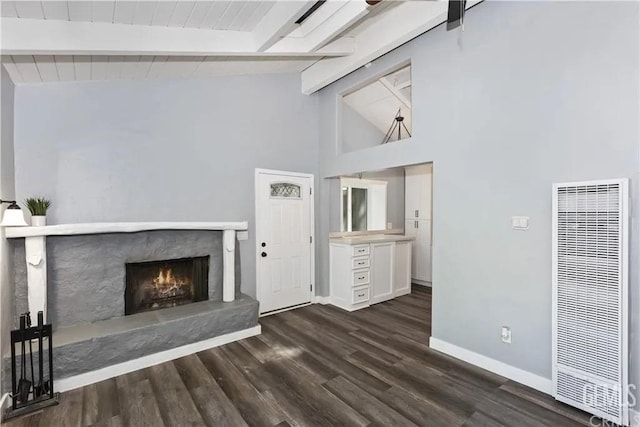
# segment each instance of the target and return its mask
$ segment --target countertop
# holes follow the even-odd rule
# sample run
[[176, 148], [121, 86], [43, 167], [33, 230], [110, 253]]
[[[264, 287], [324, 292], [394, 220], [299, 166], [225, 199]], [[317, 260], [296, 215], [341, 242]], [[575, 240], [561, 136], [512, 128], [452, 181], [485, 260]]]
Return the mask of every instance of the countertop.
[[384, 242], [407, 241], [415, 240], [415, 237], [405, 235], [401, 234], [371, 234], [373, 235], [368, 235], [340, 237], [329, 238], [330, 243], [334, 243], [352, 245], [375, 243]]

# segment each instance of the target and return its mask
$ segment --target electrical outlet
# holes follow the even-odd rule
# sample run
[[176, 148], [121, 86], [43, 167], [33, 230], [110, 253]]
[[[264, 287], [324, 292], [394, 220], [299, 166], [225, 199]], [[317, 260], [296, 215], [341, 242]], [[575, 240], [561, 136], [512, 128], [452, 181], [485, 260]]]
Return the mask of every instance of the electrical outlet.
[[511, 329], [507, 326], [502, 326], [501, 335], [501, 339], [503, 343], [511, 344], [512, 340], [512, 334]]
[[530, 218], [525, 216], [513, 216], [512, 219], [512, 228], [515, 230], [528, 230], [529, 228], [529, 224]]

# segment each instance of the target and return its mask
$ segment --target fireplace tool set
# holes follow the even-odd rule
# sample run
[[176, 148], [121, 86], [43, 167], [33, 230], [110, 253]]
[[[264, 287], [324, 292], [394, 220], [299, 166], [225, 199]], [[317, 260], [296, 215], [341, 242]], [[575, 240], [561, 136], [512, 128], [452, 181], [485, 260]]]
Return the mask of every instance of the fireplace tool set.
[[[58, 404], [59, 393], [54, 393], [53, 386], [53, 367], [52, 324], [44, 324], [43, 312], [39, 311], [37, 315], [37, 326], [32, 326], [30, 312], [20, 315], [19, 329], [11, 331], [11, 343], [12, 405], [5, 415], [9, 418], [25, 414], [49, 406]], [[33, 342], [37, 340], [37, 353], [34, 354]], [[35, 376], [34, 358], [36, 359], [38, 377]], [[49, 360], [46, 364], [48, 372], [45, 379], [45, 359]], [[20, 346], [20, 355], [16, 354], [16, 346]], [[44, 349], [45, 340], [47, 341], [48, 349]]]

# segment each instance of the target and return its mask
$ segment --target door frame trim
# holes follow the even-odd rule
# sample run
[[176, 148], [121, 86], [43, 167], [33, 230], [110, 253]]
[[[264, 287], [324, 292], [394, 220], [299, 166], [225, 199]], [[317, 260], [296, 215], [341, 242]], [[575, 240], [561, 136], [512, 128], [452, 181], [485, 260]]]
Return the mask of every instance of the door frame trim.
[[[317, 241], [315, 235], [315, 198], [316, 194], [315, 187], [315, 178], [314, 174], [259, 168], [255, 168], [254, 175], [254, 202], [255, 230], [254, 242], [256, 267], [255, 271], [256, 287], [256, 299], [260, 302], [261, 296], [260, 269], [259, 271], [260, 253], [258, 239], [259, 216], [258, 211], [258, 192], [260, 175], [278, 175], [302, 178], [310, 178], [310, 184], [311, 193], [310, 201], [310, 215], [309, 230], [312, 241], [310, 251], [310, 278], [311, 282], [310, 297], [311, 304], [315, 297], [316, 289], [315, 248]], [[290, 309], [286, 307], [277, 311], [284, 311]], [[297, 305], [290, 308], [294, 308], [300, 307]], [[259, 309], [259, 316], [263, 316], [262, 315]]]

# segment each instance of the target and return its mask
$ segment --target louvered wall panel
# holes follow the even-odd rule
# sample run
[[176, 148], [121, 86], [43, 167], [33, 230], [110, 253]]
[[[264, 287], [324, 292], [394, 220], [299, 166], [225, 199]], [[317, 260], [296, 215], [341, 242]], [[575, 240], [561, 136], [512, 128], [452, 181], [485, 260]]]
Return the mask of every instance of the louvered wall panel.
[[628, 292], [628, 179], [554, 185], [553, 198], [553, 372], [554, 394], [557, 399], [619, 424], [628, 424], [628, 411], [626, 407], [628, 364], [627, 296]]

